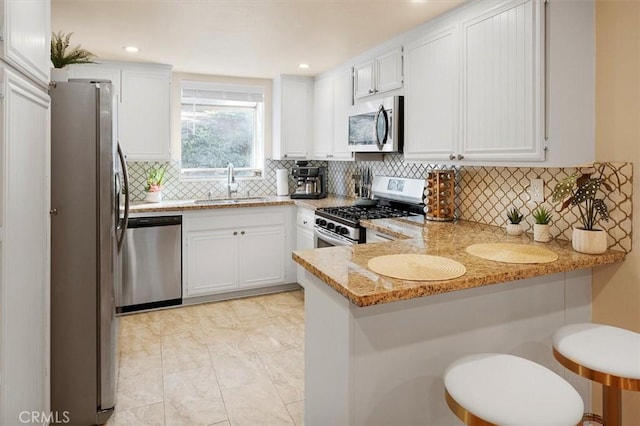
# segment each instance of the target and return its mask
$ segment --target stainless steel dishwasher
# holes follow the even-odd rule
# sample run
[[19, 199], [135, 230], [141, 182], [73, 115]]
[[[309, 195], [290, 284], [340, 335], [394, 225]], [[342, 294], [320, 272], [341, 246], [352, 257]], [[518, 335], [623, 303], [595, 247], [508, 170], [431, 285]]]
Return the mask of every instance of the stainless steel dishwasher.
[[122, 313], [181, 304], [182, 300], [182, 240], [181, 236], [182, 216], [158, 216], [156, 217], [139, 217], [129, 218], [123, 253], [123, 274], [121, 287], [116, 292], [116, 309], [118, 313]]

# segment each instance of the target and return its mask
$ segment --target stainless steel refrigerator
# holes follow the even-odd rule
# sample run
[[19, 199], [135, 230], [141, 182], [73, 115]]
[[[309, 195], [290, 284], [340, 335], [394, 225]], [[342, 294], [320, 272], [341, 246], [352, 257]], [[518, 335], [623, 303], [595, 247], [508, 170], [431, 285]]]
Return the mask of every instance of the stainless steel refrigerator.
[[51, 371], [51, 410], [62, 416], [65, 411], [72, 425], [104, 424], [113, 412], [115, 404], [117, 326], [115, 314], [114, 289], [121, 277], [121, 251], [125, 235], [128, 212], [126, 166], [114, 132], [114, 108], [111, 83], [106, 82], [85, 81], [53, 83], [50, 88], [51, 104]]

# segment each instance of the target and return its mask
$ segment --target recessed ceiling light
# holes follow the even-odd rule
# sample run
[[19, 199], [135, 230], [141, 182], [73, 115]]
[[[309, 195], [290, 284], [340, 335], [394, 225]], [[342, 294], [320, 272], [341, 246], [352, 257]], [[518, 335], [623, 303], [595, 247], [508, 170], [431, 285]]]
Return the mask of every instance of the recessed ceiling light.
[[139, 52], [139, 48], [138, 48], [135, 46], [125, 46], [124, 49], [125, 50], [128, 52], [132, 53], [136, 53]]
[[303, 69], [307, 69], [311, 66], [309, 64], [305, 63], [301, 63], [297, 66], [299, 66], [299, 68]]

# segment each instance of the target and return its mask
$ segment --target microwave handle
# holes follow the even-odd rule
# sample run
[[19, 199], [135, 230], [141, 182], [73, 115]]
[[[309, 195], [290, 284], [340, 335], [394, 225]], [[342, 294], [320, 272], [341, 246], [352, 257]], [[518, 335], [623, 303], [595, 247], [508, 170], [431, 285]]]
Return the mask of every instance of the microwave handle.
[[[374, 122], [375, 129], [376, 143], [380, 151], [383, 151], [383, 146], [387, 141], [389, 133], [389, 117], [383, 105], [381, 104], [376, 114]], [[381, 138], [379, 125], [379, 121], [382, 116], [385, 124], [383, 133]]]

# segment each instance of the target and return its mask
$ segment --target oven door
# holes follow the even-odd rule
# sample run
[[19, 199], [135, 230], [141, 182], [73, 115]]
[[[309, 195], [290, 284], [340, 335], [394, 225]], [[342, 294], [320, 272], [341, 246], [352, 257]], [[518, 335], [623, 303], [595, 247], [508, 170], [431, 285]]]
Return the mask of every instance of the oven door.
[[350, 245], [357, 244], [357, 242], [326, 230], [322, 228], [316, 226], [314, 229], [314, 247], [317, 248], [329, 247], [338, 246], [346, 246]]

